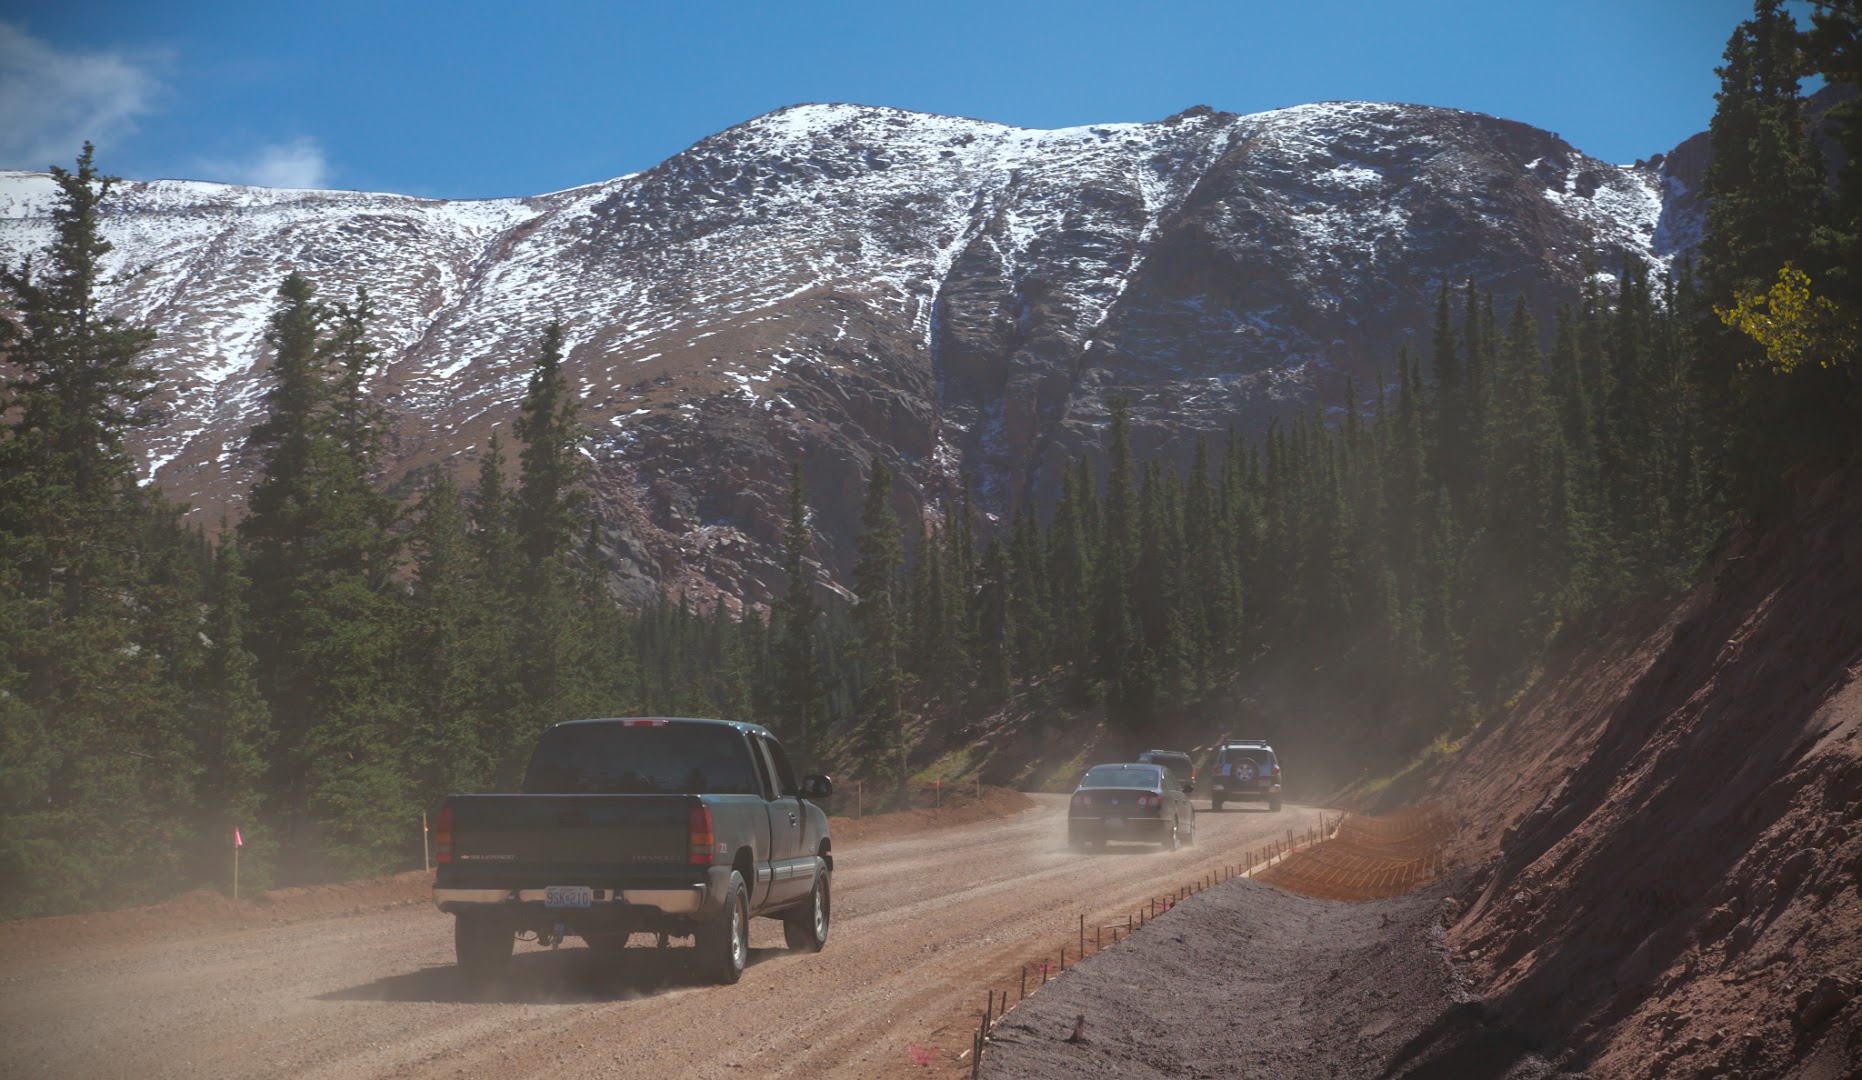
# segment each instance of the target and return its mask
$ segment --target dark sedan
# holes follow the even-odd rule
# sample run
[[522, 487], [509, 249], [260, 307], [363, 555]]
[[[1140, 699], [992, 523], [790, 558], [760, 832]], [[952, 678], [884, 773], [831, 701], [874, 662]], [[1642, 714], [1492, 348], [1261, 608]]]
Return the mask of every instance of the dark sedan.
[[1069, 845], [1082, 852], [1095, 843], [1122, 841], [1156, 843], [1165, 851], [1194, 842], [1195, 822], [1191, 803], [1169, 768], [1152, 764], [1133, 763], [1096, 765], [1084, 775], [1070, 802], [1068, 825]]

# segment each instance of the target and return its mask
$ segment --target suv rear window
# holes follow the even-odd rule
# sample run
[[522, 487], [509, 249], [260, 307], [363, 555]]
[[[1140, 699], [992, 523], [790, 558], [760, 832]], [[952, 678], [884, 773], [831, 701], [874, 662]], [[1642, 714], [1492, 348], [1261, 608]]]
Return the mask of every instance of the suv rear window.
[[1175, 752], [1147, 752], [1139, 756], [1142, 762], [1166, 766], [1178, 780], [1187, 780], [1193, 771], [1193, 762], [1188, 754]]
[[760, 792], [744, 735], [732, 727], [708, 724], [627, 725], [604, 723], [566, 725], [545, 732], [529, 764], [523, 789], [528, 794], [754, 794]]
[[1222, 750], [1221, 763], [1231, 763], [1244, 759], [1250, 760], [1257, 765], [1272, 765], [1272, 753], [1264, 749], [1252, 748], [1236, 748], [1232, 747]]

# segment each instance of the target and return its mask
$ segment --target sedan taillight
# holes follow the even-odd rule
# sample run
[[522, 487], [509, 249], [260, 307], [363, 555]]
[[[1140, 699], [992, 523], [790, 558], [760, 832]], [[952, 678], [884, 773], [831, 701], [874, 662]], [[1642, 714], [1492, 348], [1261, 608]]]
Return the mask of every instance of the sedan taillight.
[[1089, 807], [1093, 805], [1093, 800], [1090, 795], [1082, 794], [1076, 794], [1073, 798], [1073, 805], [1081, 807]]

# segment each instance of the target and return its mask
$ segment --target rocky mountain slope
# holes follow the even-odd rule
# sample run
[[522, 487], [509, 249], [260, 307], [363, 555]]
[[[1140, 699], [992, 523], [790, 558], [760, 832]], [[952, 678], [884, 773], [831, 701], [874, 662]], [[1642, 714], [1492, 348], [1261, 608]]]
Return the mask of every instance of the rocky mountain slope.
[[[1575, 293], [1595, 256], [1606, 273], [1624, 251], [1660, 264], [1691, 248], [1701, 226], [1691, 155], [1622, 167], [1591, 160], [1551, 133], [1477, 114], [1396, 104], [1325, 103], [1242, 117], [1196, 108], [1162, 121], [1043, 131], [855, 105], [796, 105], [717, 134], [643, 173], [535, 198], [456, 203], [352, 192], [272, 190], [170, 180], [123, 183], [108, 211], [117, 270], [133, 270], [109, 297], [114, 311], [157, 328], [166, 418], [136, 441], [146, 475], [211, 522], [237, 510], [255, 463], [244, 443], [266, 387], [265, 324], [279, 280], [296, 268], [335, 298], [366, 285], [376, 302], [386, 362], [373, 384], [393, 422], [387, 484], [432, 463], [466, 464], [513, 415], [542, 325], [560, 317], [568, 328], [570, 377], [582, 395], [598, 512], [626, 594], [672, 586], [762, 600], [779, 581], [776, 558], [788, 461], [804, 462], [817, 509], [817, 553], [830, 573], [845, 579], [866, 457], [884, 454], [899, 478], [894, 499], [909, 526], [970, 475], [986, 513], [1001, 515], [1054, 489], [1061, 461], [1096, 443], [1108, 396], [1131, 397], [1142, 454], [1316, 401], [1341, 402], [1347, 375], [1368, 396], [1399, 345], [1426, 326], [1435, 289], [1471, 277], [1504, 295], [1524, 289], [1542, 317]], [[0, 258], [15, 260], [46, 239], [53, 186], [44, 174], [0, 173]]]

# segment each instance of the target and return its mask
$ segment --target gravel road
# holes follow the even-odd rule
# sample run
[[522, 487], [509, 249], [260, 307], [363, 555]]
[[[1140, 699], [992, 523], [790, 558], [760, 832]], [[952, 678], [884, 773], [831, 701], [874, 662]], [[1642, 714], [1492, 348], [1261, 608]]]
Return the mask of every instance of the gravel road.
[[554, 952], [520, 944], [507, 981], [481, 990], [464, 984], [453, 969], [450, 919], [424, 903], [261, 929], [198, 933], [152, 941], [87, 943], [79, 933], [0, 972], [0, 1023], [8, 1077], [294, 1076], [691, 1077], [868, 1077], [909, 1072], [920, 1058], [947, 1075], [968, 1041], [987, 986], [1006, 986], [1020, 964], [1068, 940], [1081, 914], [1091, 923], [1122, 917], [1148, 898], [1230, 863], [1271, 836], [1317, 824], [1318, 810], [1290, 805], [1277, 815], [1250, 808], [1198, 814], [1198, 845], [1168, 854], [1132, 845], [1082, 857], [1064, 847], [1065, 796], [1050, 795], [1013, 817], [875, 841], [837, 843], [835, 921], [828, 949], [814, 957], [786, 953], [778, 922], [755, 920], [751, 969], [735, 988], [693, 984], [672, 950], [632, 949], [623, 965], [602, 965], [576, 940]]

